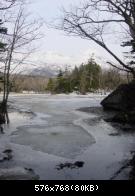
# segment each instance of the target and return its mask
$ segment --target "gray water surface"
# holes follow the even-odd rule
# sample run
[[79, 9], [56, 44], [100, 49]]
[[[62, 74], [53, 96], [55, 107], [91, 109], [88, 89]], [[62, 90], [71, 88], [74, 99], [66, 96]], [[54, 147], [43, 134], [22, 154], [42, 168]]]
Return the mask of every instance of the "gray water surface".
[[[123, 134], [125, 133], [115, 134], [120, 132], [110, 124], [104, 121], [101, 116], [95, 113], [89, 113], [78, 111], [77, 109], [85, 107], [100, 107], [100, 101], [104, 98], [98, 95], [94, 96], [57, 95], [10, 95], [11, 106], [17, 110], [12, 109], [10, 116], [11, 122], [10, 126], [6, 128], [8, 134], [6, 134], [3, 143], [12, 148], [14, 152], [14, 159], [10, 164], [32, 168], [40, 177], [40, 179], [48, 180], [52, 179], [75, 180], [108, 180], [122, 167], [131, 156], [131, 152], [135, 147], [134, 140], [135, 142], [135, 134], [133, 133]], [[74, 163], [77, 161], [83, 161], [84, 163], [83, 167], [77, 168], [68, 168], [66, 167], [61, 170], [57, 170], [57, 165], [67, 163]], [[128, 179], [129, 171], [129, 167], [120, 173], [115, 179]]]

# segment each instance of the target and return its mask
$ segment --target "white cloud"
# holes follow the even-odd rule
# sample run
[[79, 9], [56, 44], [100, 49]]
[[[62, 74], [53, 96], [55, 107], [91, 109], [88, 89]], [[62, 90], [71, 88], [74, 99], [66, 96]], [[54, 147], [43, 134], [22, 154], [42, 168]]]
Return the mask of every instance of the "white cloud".
[[[107, 57], [103, 58], [102, 51], [100, 51], [96, 49], [91, 49], [89, 48], [85, 50], [75, 54], [71, 56], [71, 55], [62, 54], [61, 52], [53, 51], [49, 50], [51, 51], [33, 53], [28, 60], [28, 61], [26, 60], [27, 63], [22, 65], [18, 67], [17, 68], [15, 71], [22, 71], [26, 72], [29, 70], [34, 69], [38, 67], [47, 67], [50, 69], [55, 69], [57, 70], [59, 68], [64, 70], [66, 65], [72, 67], [70, 68], [74, 68], [74, 66], [78, 66], [82, 63], [86, 63], [90, 57], [94, 54], [94, 57], [97, 63], [101, 65], [102, 67], [106, 67], [109, 65], [106, 65], [106, 58]], [[13, 67], [14, 69], [14, 66]]]
[[61, 52], [54, 51], [50, 51], [34, 54], [31, 59], [36, 62], [37, 66], [45, 66], [43, 65], [48, 64], [53, 65], [51, 64], [58, 65], [72, 65], [70, 66], [81, 65], [79, 64], [87, 62], [90, 57], [94, 54], [94, 56], [97, 62], [101, 64], [104, 64], [106, 60], [101, 57], [99, 52], [95, 50], [88, 49], [84, 51], [83, 51], [78, 54], [72, 56], [60, 53]]

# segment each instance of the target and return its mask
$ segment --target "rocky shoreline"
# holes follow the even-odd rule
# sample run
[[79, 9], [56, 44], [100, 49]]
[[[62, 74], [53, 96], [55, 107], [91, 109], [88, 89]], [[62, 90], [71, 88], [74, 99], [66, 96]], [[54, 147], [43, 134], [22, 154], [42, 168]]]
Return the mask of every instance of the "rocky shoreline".
[[[115, 115], [110, 118], [107, 119], [109, 123], [115, 124], [124, 131], [126, 132], [135, 131], [135, 80], [133, 80], [133, 81], [127, 84], [123, 84], [121, 85], [114, 91], [101, 102], [102, 107], [103, 105], [104, 110], [108, 110], [115, 111], [116, 113]], [[129, 164], [132, 168], [129, 177], [130, 175], [129, 179], [135, 180], [135, 154], [134, 152], [133, 158], [129, 161], [128, 166]]]
[[[111, 124], [111, 126], [115, 127], [117, 129], [117, 133], [111, 134], [108, 135], [112, 136], [116, 136], [122, 134], [130, 133], [135, 131], [135, 127], [134, 124], [122, 123], [115, 121], [111, 120], [115, 117], [114, 116], [119, 114], [119, 112], [118, 111], [110, 110], [105, 110], [101, 107], [87, 107], [85, 108], [81, 108], [77, 110], [79, 111], [89, 113], [91, 113], [96, 115], [99, 116], [94, 119], [95, 123], [96, 121], [97, 120], [103, 120]], [[135, 151], [132, 151], [131, 154], [132, 158], [128, 160], [127, 161], [114, 175], [110, 180], [112, 180], [120, 173], [125, 169], [128, 168], [130, 168], [129, 176], [129, 180], [135, 180]], [[91, 122], [91, 119], [90, 120]]]

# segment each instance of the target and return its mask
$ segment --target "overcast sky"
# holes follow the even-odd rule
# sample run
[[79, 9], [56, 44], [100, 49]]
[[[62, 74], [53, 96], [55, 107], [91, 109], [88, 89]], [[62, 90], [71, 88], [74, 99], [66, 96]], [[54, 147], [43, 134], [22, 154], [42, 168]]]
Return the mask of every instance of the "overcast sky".
[[[43, 30], [45, 34], [45, 38], [40, 41], [40, 48], [38, 53], [34, 55], [33, 60], [35, 60], [39, 61], [44, 64], [44, 63], [57, 64], [65, 64], [78, 65], [82, 63], [82, 62], [86, 62], [89, 57], [94, 53], [97, 58], [98, 56], [99, 61], [103, 62], [110, 57], [104, 50], [91, 41], [81, 39], [76, 37], [66, 36], [64, 32], [49, 28], [45, 25], [43, 29]], [[61, 7], [70, 8], [71, 5], [78, 5], [80, 1], [81, 0], [32, 0], [33, 4], [32, 4], [30, 9], [32, 13], [37, 15], [41, 17], [46, 21], [49, 22], [54, 20], [55, 19], [60, 17], [62, 13], [61, 11]], [[115, 41], [112, 40], [107, 42], [114, 51], [120, 52], [120, 48], [118, 46]]]

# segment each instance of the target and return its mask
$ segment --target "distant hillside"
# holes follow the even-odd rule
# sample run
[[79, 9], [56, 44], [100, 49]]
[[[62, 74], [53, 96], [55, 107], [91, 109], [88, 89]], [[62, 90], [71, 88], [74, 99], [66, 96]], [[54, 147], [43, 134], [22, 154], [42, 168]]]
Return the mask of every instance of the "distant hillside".
[[60, 65], [62, 66], [54, 65], [49, 65], [45, 64], [47, 65], [39, 67], [29, 70], [27, 74], [33, 76], [43, 76], [47, 78], [55, 77], [58, 73], [60, 69], [64, 71], [66, 67], [66, 65]]
[[46, 68], [41, 67], [43, 68], [39, 67], [41, 68], [36, 68], [32, 70], [31, 71], [29, 74], [29, 75], [34, 76], [43, 76], [47, 78], [53, 77], [58, 74], [57, 73], [55, 70], [53, 70], [49, 69], [45, 67]]

